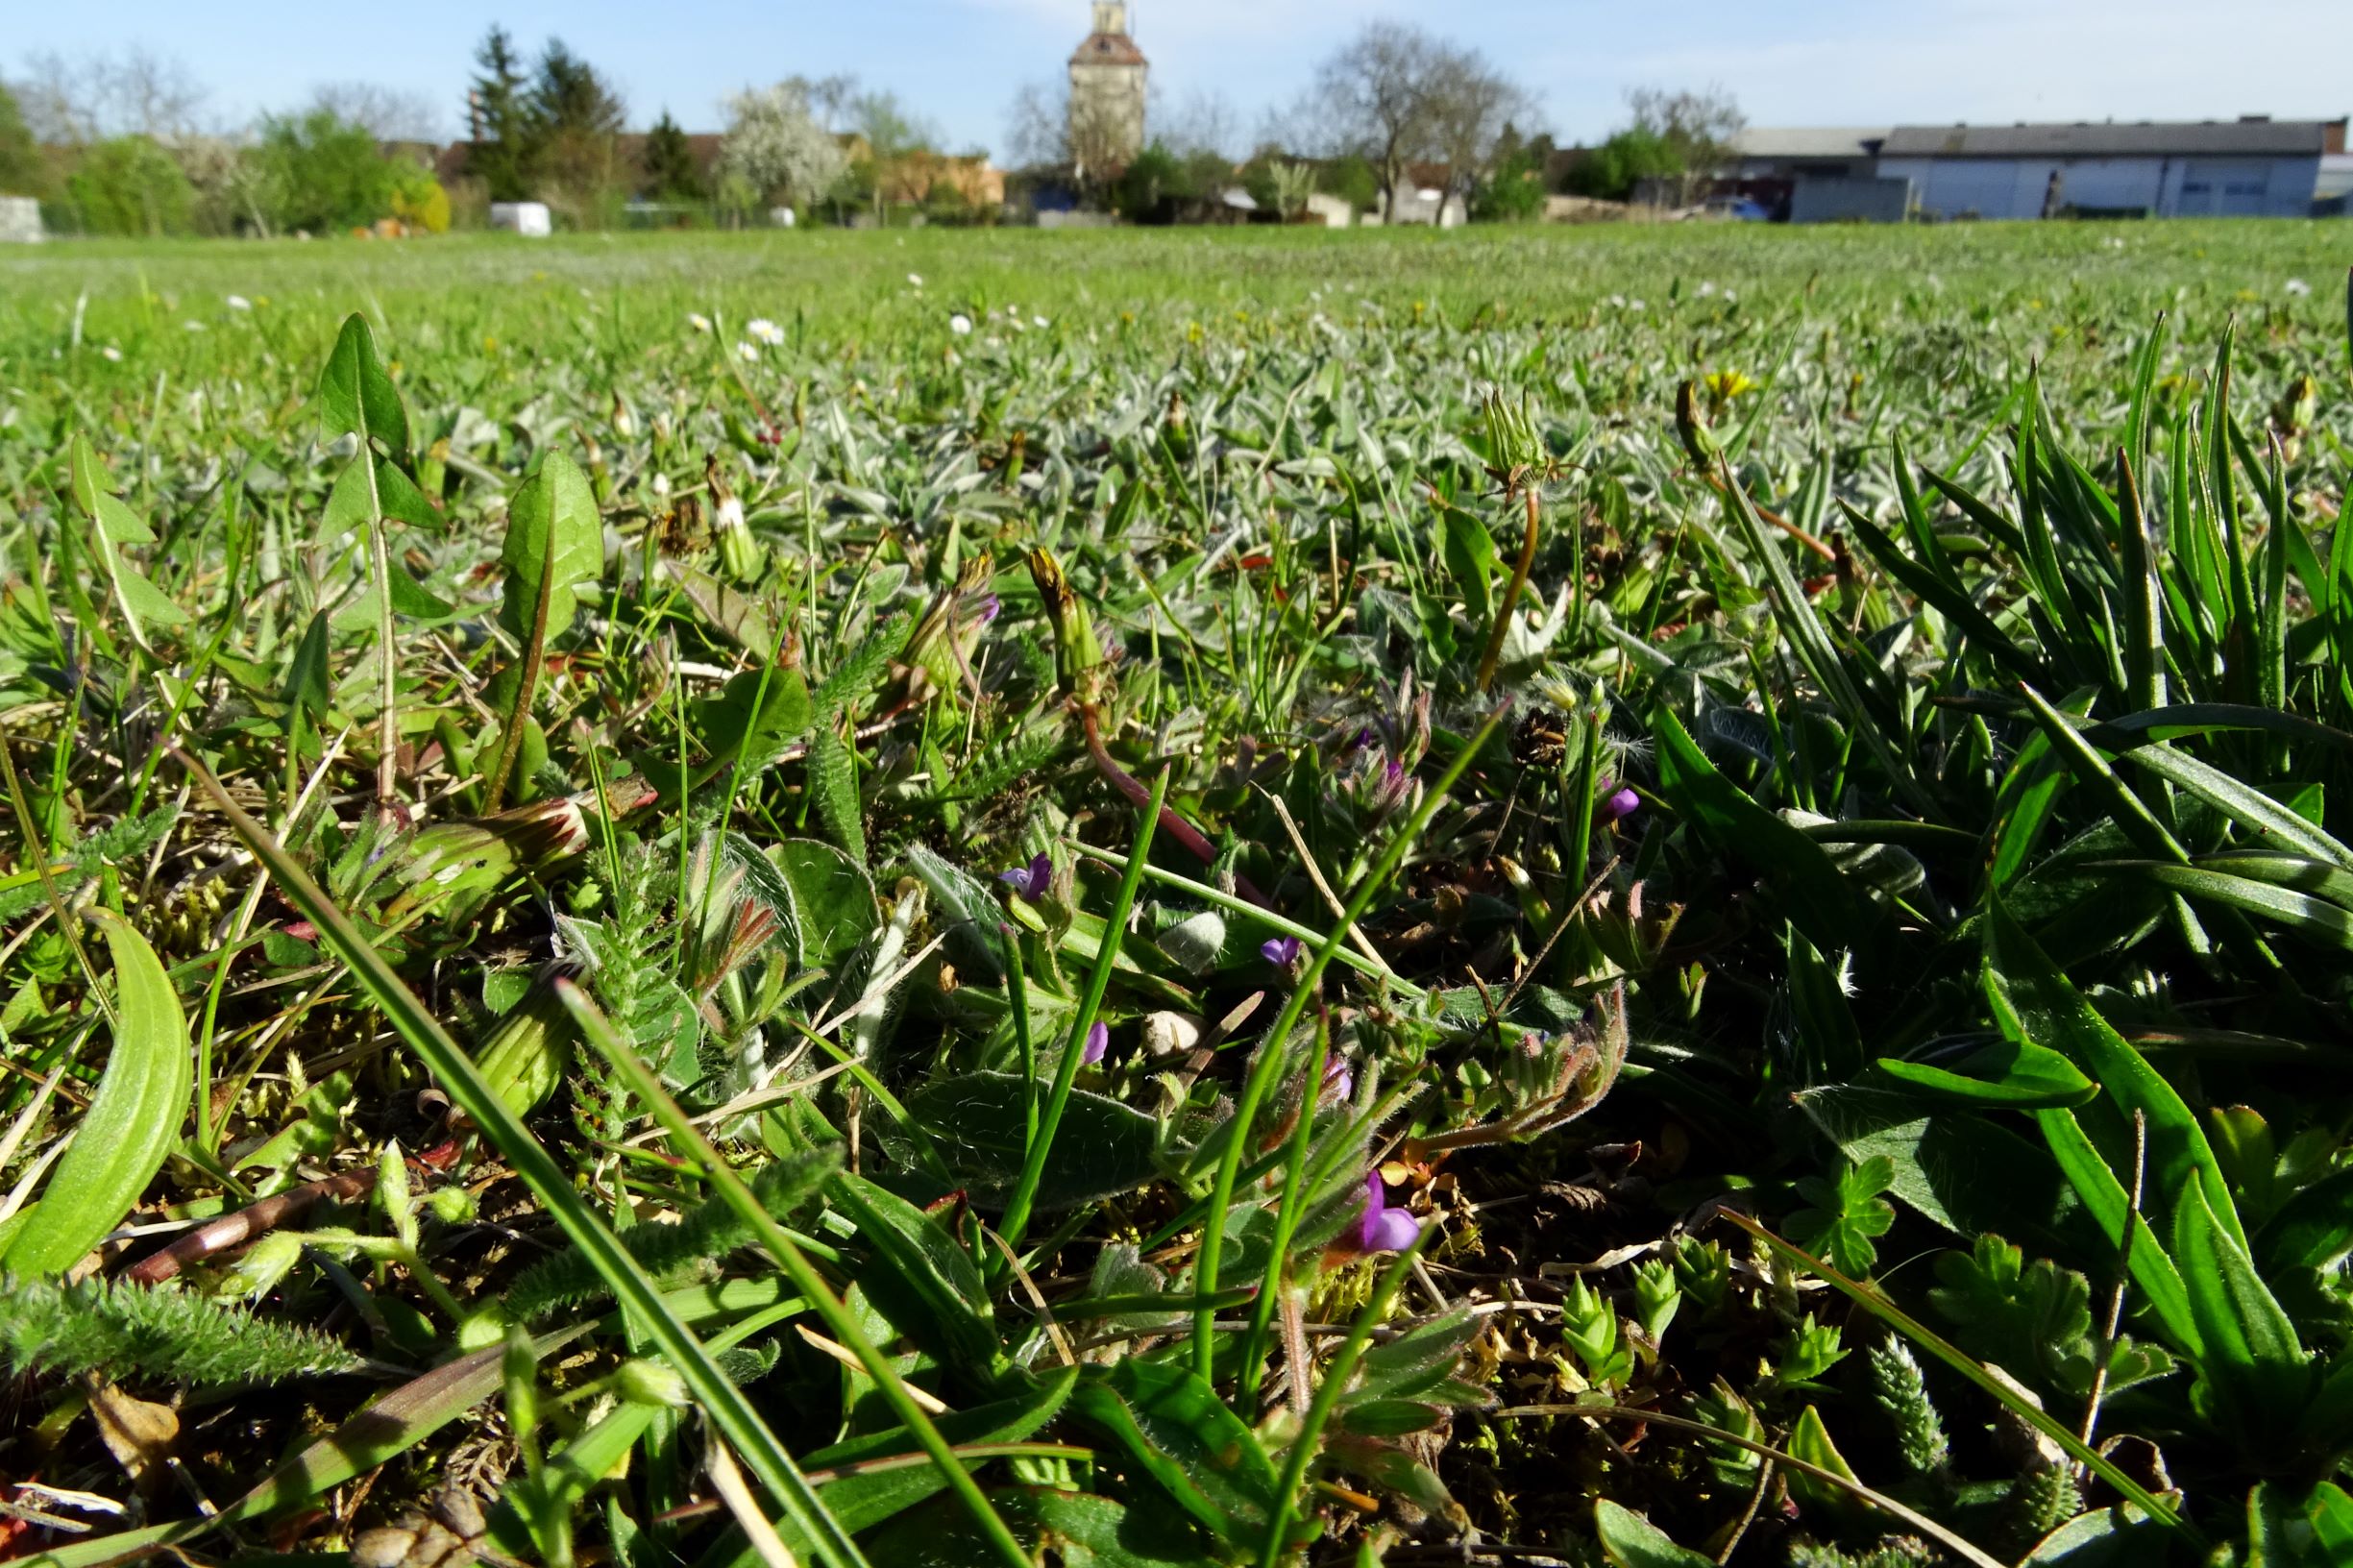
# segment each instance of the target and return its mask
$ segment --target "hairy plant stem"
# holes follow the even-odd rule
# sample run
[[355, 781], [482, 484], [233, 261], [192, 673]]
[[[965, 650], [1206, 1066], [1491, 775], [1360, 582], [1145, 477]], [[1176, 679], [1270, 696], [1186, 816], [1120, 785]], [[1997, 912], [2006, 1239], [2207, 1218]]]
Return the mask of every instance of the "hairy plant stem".
[[1521, 488], [1525, 502], [1526, 522], [1518, 557], [1502, 600], [1496, 609], [1478, 671], [1476, 689], [1483, 694], [1492, 687], [1512, 614], [1532, 572], [1539, 539], [1541, 520], [1541, 502], [1536, 484], [1532, 479], [1523, 481]]

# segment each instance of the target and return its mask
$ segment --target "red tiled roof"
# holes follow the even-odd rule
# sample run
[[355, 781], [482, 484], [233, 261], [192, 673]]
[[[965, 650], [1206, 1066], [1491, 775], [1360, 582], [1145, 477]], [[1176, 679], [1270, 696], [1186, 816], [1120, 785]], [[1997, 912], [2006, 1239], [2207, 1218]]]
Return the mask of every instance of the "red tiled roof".
[[1070, 60], [1071, 65], [1112, 65], [1143, 66], [1148, 64], [1146, 58], [1131, 37], [1124, 34], [1096, 33], [1082, 42]]

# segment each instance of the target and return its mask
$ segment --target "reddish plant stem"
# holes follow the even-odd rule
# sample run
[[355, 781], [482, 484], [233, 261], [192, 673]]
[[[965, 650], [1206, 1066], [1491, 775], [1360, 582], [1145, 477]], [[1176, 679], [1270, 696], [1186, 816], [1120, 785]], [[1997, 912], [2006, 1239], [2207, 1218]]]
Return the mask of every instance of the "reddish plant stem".
[[[1088, 749], [1099, 773], [1140, 810], [1149, 807], [1152, 792], [1119, 766], [1104, 746], [1094, 706], [1082, 701], [1079, 705]], [[1170, 806], [1164, 804], [1159, 821], [1160, 830], [1171, 835], [1206, 866], [1215, 863], [1216, 851], [1211, 841]], [[1236, 893], [1255, 904], [1271, 911], [1272, 904], [1248, 878], [1238, 873], [1235, 879]]]
[[[372, 1168], [343, 1173], [308, 1183], [208, 1221], [127, 1269], [121, 1277], [128, 1283], [151, 1286], [172, 1279], [187, 1265], [242, 1245], [296, 1218], [323, 1201], [350, 1202], [371, 1193], [380, 1174]], [[453, 1139], [417, 1157], [411, 1164], [424, 1168], [444, 1168], [454, 1160], [458, 1146]]]

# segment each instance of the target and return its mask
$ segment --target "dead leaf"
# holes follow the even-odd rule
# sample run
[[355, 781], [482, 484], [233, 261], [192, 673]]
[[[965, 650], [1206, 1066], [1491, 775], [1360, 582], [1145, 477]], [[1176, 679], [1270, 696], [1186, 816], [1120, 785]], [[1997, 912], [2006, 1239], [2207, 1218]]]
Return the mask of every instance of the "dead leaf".
[[107, 1447], [135, 1484], [145, 1487], [172, 1457], [180, 1430], [177, 1412], [171, 1406], [143, 1401], [127, 1394], [112, 1384], [94, 1384], [89, 1390], [89, 1408]]

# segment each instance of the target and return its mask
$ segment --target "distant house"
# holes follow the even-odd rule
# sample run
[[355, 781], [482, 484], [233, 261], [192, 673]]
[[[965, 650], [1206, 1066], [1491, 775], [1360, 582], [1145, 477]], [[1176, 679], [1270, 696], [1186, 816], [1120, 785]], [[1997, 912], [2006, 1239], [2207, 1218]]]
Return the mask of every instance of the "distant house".
[[1911, 182], [1921, 214], [1933, 217], [2032, 218], [2056, 215], [2207, 216], [2307, 216], [2314, 210], [2323, 158], [2343, 153], [2347, 121], [2289, 121], [2250, 115], [2236, 121], [2045, 124], [1895, 128], [1878, 148], [1876, 175]]

